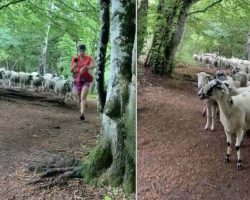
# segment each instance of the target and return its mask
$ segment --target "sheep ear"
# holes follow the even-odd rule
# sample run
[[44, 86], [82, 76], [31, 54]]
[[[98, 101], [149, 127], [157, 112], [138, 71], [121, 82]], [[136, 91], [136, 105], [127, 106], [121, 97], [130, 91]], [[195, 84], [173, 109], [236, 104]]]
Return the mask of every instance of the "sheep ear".
[[247, 67], [246, 69], [246, 73], [248, 74], [249, 73], [249, 69]]
[[217, 86], [221, 86], [221, 82], [217, 79], [216, 80], [216, 84]]
[[224, 95], [226, 92], [227, 91], [223, 88], [221, 88], [221, 91]]
[[228, 83], [223, 83], [225, 84], [228, 89], [230, 86]]
[[233, 106], [231, 105], [233, 105], [233, 101], [232, 96], [228, 101], [229, 105]]

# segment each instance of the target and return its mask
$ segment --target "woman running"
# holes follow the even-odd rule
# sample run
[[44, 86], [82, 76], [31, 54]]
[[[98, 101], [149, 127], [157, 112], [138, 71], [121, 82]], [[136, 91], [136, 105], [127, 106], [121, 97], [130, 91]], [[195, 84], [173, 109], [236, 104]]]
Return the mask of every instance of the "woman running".
[[85, 54], [86, 48], [87, 47], [83, 44], [78, 46], [78, 55], [73, 57], [71, 63], [70, 69], [73, 74], [74, 81], [73, 84], [73, 91], [77, 93], [78, 100], [78, 104], [80, 108], [80, 118], [81, 120], [85, 120], [85, 109], [88, 92], [90, 85], [90, 84], [93, 80], [93, 76], [89, 73], [89, 69], [91, 69], [95, 67], [95, 63], [92, 57], [88, 55]]

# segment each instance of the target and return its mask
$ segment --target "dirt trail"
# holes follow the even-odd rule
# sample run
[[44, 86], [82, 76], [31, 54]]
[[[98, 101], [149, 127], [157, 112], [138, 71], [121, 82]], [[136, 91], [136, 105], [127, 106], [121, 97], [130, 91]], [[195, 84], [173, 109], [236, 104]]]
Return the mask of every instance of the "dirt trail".
[[[138, 200], [183, 199], [183, 200], [194, 199], [250, 199], [250, 139], [246, 138], [242, 146], [243, 171], [236, 171], [236, 152], [233, 148], [230, 164], [224, 164], [224, 158], [226, 151], [226, 138], [223, 128], [218, 119], [217, 119], [215, 132], [206, 131], [203, 129], [206, 120], [202, 116], [203, 102], [198, 99], [195, 78], [195, 74], [202, 69], [192, 67], [190, 68], [177, 69], [174, 80], [165, 80], [146, 71], [142, 70], [138, 83], [138, 129], [137, 133], [138, 161]], [[232, 140], [235, 142], [235, 135]]]
[[36, 200], [43, 199], [63, 199], [102, 199], [106, 192], [103, 188], [95, 188], [86, 184], [80, 179], [71, 181], [68, 185], [41, 190], [35, 190], [33, 186], [29, 186], [25, 185], [28, 179], [32, 177], [31, 173], [27, 172], [27, 163], [31, 160], [40, 159], [49, 155], [64, 155], [73, 156], [78, 159], [83, 158], [96, 143], [100, 128], [99, 116], [96, 110], [96, 101], [89, 101], [86, 116], [86, 121], [80, 121], [78, 110], [72, 108], [59, 102], [55, 99], [44, 94], [27, 93], [10, 90], [5, 90], [0, 87], [0, 199], [4, 200], [11, 199], [25, 200], [32, 199]]

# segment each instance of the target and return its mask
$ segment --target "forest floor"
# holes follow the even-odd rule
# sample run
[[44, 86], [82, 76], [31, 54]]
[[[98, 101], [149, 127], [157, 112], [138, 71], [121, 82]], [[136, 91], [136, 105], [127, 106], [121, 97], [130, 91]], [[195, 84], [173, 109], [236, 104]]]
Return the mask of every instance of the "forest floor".
[[96, 108], [96, 102], [93, 100], [89, 100], [85, 121], [80, 121], [77, 108], [63, 104], [49, 94], [29, 92], [24, 93], [16, 90], [9, 90], [0, 88], [0, 200], [38, 200], [42, 199], [51, 200], [75, 200], [82, 199], [87, 200], [94, 199], [99, 200], [104, 199], [105, 196], [109, 196], [113, 199], [122, 199], [119, 190], [115, 190], [107, 187], [99, 188], [84, 183], [83, 179], [71, 179], [68, 184], [61, 186], [56, 186], [45, 189], [39, 189], [35, 186], [25, 184], [35, 175], [27, 170], [28, 163], [34, 160], [40, 160], [47, 159], [52, 156], [58, 157], [63, 155], [80, 159], [84, 158], [95, 145], [98, 139], [100, 128], [100, 120]]
[[[137, 181], [138, 200], [171, 199], [185, 200], [194, 199], [224, 199], [231, 200], [240, 199], [245, 200], [250, 199], [250, 138], [246, 137], [242, 147], [243, 168], [241, 172], [236, 170], [236, 152], [234, 147], [232, 151], [231, 162], [227, 164], [224, 163], [224, 157], [226, 153], [226, 137], [218, 118], [216, 124], [216, 131], [214, 132], [204, 130], [206, 119], [202, 117], [203, 103], [197, 96], [197, 82], [196, 73], [203, 71], [212, 72], [213, 70], [195, 67], [184, 67], [182, 68], [176, 68], [173, 79], [166, 79], [153, 74], [148, 70], [139, 67], [138, 90], [137, 139], [137, 165], [138, 183]], [[233, 146], [235, 143], [235, 136], [233, 136]]]

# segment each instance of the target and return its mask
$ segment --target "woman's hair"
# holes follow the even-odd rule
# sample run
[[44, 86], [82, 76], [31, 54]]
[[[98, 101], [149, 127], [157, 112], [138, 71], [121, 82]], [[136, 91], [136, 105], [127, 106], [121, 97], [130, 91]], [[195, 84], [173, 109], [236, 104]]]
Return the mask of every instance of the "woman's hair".
[[84, 44], [80, 44], [78, 47], [78, 51], [85, 51], [86, 50], [86, 46]]

